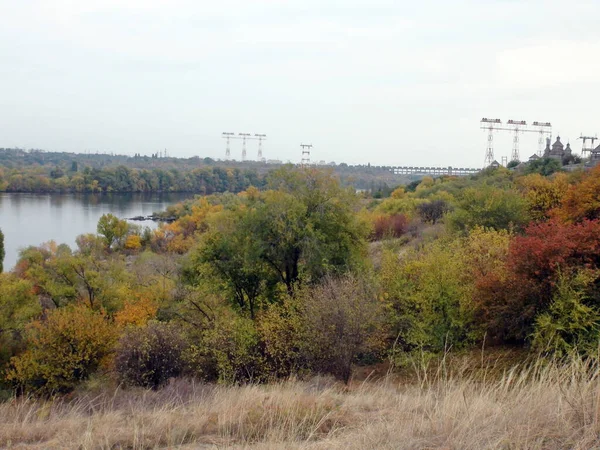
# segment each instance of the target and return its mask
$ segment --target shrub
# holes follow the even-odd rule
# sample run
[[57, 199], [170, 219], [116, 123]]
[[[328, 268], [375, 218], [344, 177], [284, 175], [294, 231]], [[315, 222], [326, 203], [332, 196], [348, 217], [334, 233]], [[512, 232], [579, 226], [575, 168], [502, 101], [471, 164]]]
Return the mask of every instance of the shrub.
[[103, 312], [94, 311], [83, 305], [73, 305], [51, 311], [45, 321], [32, 323], [28, 330], [29, 334], [27, 339], [28, 349], [22, 354], [11, 359], [11, 366], [6, 377], [22, 392], [46, 395], [71, 391], [77, 383], [89, 377], [100, 365], [102, 360], [108, 356], [112, 351], [116, 336], [114, 327], [109, 323]]
[[589, 286], [595, 279], [597, 274], [581, 271], [572, 276], [561, 275], [558, 280], [555, 294], [547, 312], [541, 314], [536, 318], [533, 336], [533, 347], [544, 353], [551, 353], [558, 356], [566, 356], [575, 351], [591, 356], [597, 355], [600, 319], [600, 311], [593, 305], [589, 305]]
[[385, 252], [380, 273], [382, 287], [391, 307], [393, 334], [396, 338], [397, 356], [403, 358], [406, 354], [416, 352], [442, 352], [447, 346], [458, 347], [468, 345], [472, 340], [471, 297], [472, 285], [469, 267], [466, 262], [473, 256], [461, 239], [452, 239], [446, 238], [429, 242], [418, 248], [407, 249], [400, 259], [396, 252]]
[[210, 363], [214, 365], [219, 381], [225, 383], [249, 382], [262, 381], [265, 377], [263, 360], [259, 347], [259, 337], [253, 320], [234, 314], [223, 314], [214, 321], [211, 328], [204, 333], [203, 348], [199, 351], [204, 356], [203, 361], [209, 365], [199, 370], [210, 374]]
[[284, 378], [303, 371], [307, 369], [307, 362], [304, 350], [306, 340], [306, 328], [303, 318], [303, 308], [301, 302], [293, 298], [286, 298], [281, 303], [270, 305], [266, 311], [260, 315], [257, 327], [263, 352], [265, 367], [271, 377]]
[[131, 328], [123, 335], [118, 344], [115, 357], [115, 368], [120, 382], [124, 384], [156, 389], [166, 383], [170, 378], [180, 376], [185, 366], [182, 355], [187, 346], [186, 341], [180, 331], [175, 325], [158, 322], [150, 322], [147, 326], [139, 328]]
[[449, 210], [449, 206], [447, 202], [443, 200], [435, 200], [428, 202], [422, 203], [418, 205], [417, 210], [420, 217], [424, 222], [430, 222], [434, 224], [444, 216]]
[[140, 235], [132, 234], [128, 236], [127, 237], [124, 245], [125, 249], [134, 251], [140, 249], [141, 247], [141, 239]]
[[384, 318], [382, 304], [378, 299], [373, 287], [366, 281], [353, 275], [347, 275], [339, 278], [327, 278], [319, 285], [312, 288], [304, 294], [305, 300], [304, 320], [307, 328], [306, 350], [312, 366], [316, 371], [331, 374], [347, 383], [352, 373], [352, 364], [356, 362], [359, 356], [377, 352], [383, 345]]

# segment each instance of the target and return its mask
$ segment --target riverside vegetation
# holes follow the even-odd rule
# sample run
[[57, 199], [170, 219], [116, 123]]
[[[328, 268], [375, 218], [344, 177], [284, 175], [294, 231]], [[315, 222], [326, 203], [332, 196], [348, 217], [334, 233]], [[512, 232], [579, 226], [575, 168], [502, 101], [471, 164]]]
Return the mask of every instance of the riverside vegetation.
[[277, 448], [589, 448], [600, 445], [600, 384], [598, 362], [600, 311], [600, 171], [525, 175], [500, 168], [464, 178], [427, 178], [395, 189], [387, 199], [374, 199], [343, 187], [331, 171], [283, 168], [266, 174], [263, 186], [197, 198], [169, 208], [167, 214], [178, 219], [155, 230], [139, 228], [109, 214], [100, 218], [96, 234], [78, 236], [76, 249], [52, 242], [24, 249], [14, 270], [0, 275], [0, 362], [4, 403], [0, 404], [0, 447], [142, 448], [211, 446]]

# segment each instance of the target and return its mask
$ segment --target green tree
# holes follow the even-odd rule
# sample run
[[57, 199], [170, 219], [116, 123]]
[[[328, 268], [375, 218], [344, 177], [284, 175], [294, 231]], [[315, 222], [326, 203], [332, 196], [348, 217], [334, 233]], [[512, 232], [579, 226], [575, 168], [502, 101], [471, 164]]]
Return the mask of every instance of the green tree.
[[[192, 268], [189, 272], [193, 273], [194, 284], [200, 284], [204, 281], [211, 280], [214, 287], [218, 289], [222, 287], [229, 292], [238, 308], [254, 317], [258, 304], [260, 295], [265, 294], [267, 289], [273, 286], [273, 279], [264, 261], [261, 260], [257, 241], [248, 226], [247, 210], [237, 210], [235, 211], [225, 211], [219, 215], [212, 225], [210, 231], [203, 236], [199, 248], [192, 258]], [[215, 286], [215, 280], [221, 280], [221, 286]]]
[[[289, 170], [274, 171], [269, 178], [270, 186], [277, 188], [277, 193], [265, 193], [262, 197], [264, 201], [262, 206], [257, 208], [258, 235], [263, 245], [263, 257], [278, 273], [290, 293], [294, 284], [300, 278], [316, 281], [328, 273], [343, 273], [364, 257], [365, 244], [368, 230], [358, 219], [354, 211], [357, 199], [354, 193], [341, 187], [337, 178], [329, 171], [315, 169]], [[279, 241], [275, 240], [280, 234], [283, 239]]]
[[283, 286], [289, 295], [293, 294], [296, 284], [302, 280], [315, 282], [328, 273], [343, 273], [359, 261], [365, 248], [366, 228], [359, 221], [352, 208], [355, 201], [354, 195], [340, 187], [336, 179], [327, 173], [310, 170], [295, 171], [287, 169], [272, 176], [271, 186], [278, 189], [261, 193], [251, 189], [241, 197], [241, 201], [221, 213], [216, 214], [195, 255], [196, 270], [199, 275], [217, 275], [233, 294], [238, 305], [253, 317], [260, 298], [273, 302], [278, 285]]
[[111, 249], [113, 245], [121, 242], [127, 234], [129, 227], [127, 222], [118, 218], [112, 214], [108, 213], [101, 216], [97, 225], [97, 232], [103, 237], [107, 249]]

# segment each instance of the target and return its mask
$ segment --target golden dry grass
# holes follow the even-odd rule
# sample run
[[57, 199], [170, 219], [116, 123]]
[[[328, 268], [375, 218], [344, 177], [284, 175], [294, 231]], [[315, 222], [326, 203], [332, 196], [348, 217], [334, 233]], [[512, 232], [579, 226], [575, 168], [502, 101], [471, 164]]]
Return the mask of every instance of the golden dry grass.
[[600, 373], [597, 365], [576, 361], [566, 366], [550, 365], [511, 370], [491, 382], [465, 375], [438, 375], [436, 379], [406, 384], [384, 380], [362, 383], [348, 388], [320, 378], [305, 382], [292, 381], [275, 385], [230, 387], [202, 385], [180, 380], [157, 392], [119, 389], [97, 395], [77, 395], [72, 398], [47, 402], [22, 399], [0, 404], [0, 447], [20, 449], [114, 449], [183, 448], [334, 449], [579, 449], [600, 448]]

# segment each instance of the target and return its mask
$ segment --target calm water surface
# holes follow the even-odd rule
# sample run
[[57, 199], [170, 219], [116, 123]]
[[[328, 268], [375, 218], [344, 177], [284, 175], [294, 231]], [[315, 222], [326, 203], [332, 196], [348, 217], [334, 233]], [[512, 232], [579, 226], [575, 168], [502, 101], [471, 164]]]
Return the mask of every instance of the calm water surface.
[[[74, 248], [76, 236], [85, 233], [95, 233], [98, 219], [105, 213], [111, 213], [122, 219], [140, 215], [147, 215], [164, 210], [167, 206], [193, 196], [192, 194], [14, 194], [0, 193], [0, 226], [5, 236], [5, 244], [6, 256], [4, 262], [4, 270], [10, 270], [16, 262], [19, 249], [32, 245], [38, 245], [53, 239], [58, 243], [65, 243]], [[144, 226], [156, 227], [158, 225], [151, 221], [135, 222]]]

